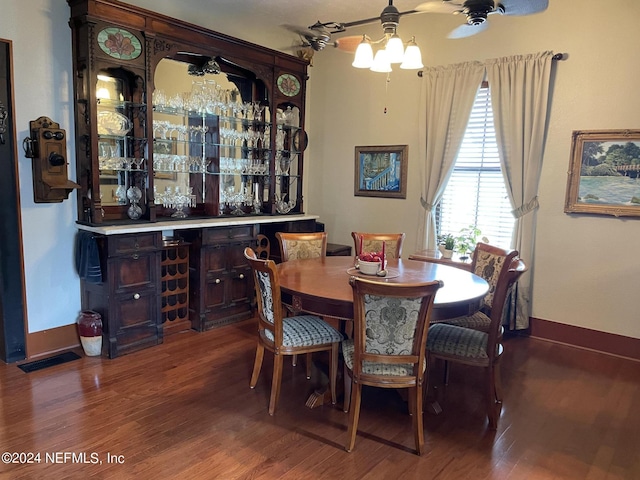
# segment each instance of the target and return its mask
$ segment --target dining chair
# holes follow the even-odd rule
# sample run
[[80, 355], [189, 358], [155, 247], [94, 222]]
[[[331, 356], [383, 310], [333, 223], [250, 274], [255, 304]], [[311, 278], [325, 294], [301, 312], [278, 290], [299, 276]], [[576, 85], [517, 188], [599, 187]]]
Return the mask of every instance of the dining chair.
[[[514, 250], [507, 250], [485, 243], [481, 242], [477, 244], [472, 257], [472, 262], [470, 266], [470, 271], [486, 280], [489, 285], [489, 291], [482, 301], [479, 310], [469, 315], [443, 320], [444, 323], [470, 328], [488, 333], [491, 323], [491, 314], [493, 310], [494, 300], [499, 281], [506, 281], [508, 276], [502, 275], [504, 266], [509, 267], [514, 259], [518, 257], [518, 252]], [[503, 311], [503, 305], [498, 305], [501, 315]]]
[[[436, 359], [444, 360], [445, 364], [444, 384], [448, 384], [449, 368], [450, 362], [479, 367], [485, 370], [485, 392], [486, 410], [490, 429], [495, 430], [501, 413], [502, 403], [502, 390], [500, 372], [500, 361], [504, 350], [502, 342], [502, 320], [505, 303], [511, 290], [519, 278], [527, 269], [525, 263], [517, 256], [517, 252], [510, 252], [506, 255], [499, 255], [492, 249], [493, 253], [488, 253], [489, 249], [483, 248], [476, 252], [478, 265], [484, 265], [485, 273], [495, 279], [495, 288], [491, 290], [488, 295], [491, 307], [487, 329], [471, 328], [442, 322], [431, 324], [426, 341], [428, 369]], [[425, 384], [425, 396], [429, 390], [429, 380]]]
[[359, 419], [363, 385], [384, 388], [409, 388], [408, 402], [412, 420], [416, 450], [420, 456], [424, 448], [423, 417], [423, 384], [426, 375], [425, 346], [434, 299], [437, 291], [442, 285], [440, 281], [406, 284], [397, 284], [369, 280], [353, 276], [349, 281], [352, 286], [354, 306], [354, 329], [353, 338], [344, 340], [342, 346], [345, 376], [345, 389], [344, 412], [349, 411], [349, 422], [346, 449], [349, 453], [354, 447]]
[[326, 256], [327, 242], [327, 232], [299, 233], [276, 232], [276, 237], [279, 243], [282, 261], [313, 258], [317, 258]]
[[265, 349], [274, 354], [274, 365], [268, 413], [273, 416], [279, 399], [284, 356], [302, 353], [310, 354], [315, 352], [326, 351], [330, 354], [329, 374], [332, 403], [336, 404], [336, 383], [339, 347], [342, 337], [339, 331], [334, 328], [319, 317], [312, 315], [283, 316], [280, 288], [277, 268], [273, 260], [258, 259], [255, 253], [250, 247], [246, 247], [243, 254], [252, 267], [258, 307], [258, 340], [254, 365], [250, 383], [251, 389], [256, 386], [263, 361]]
[[[328, 237], [326, 232], [300, 233], [276, 232], [276, 237], [279, 243], [282, 262], [292, 260], [325, 257], [326, 253]], [[307, 378], [310, 378], [311, 372], [311, 355], [308, 353], [306, 362], [307, 374]], [[287, 310], [295, 315], [301, 313], [288, 306]], [[297, 355], [292, 355], [292, 365], [297, 366]]]
[[385, 242], [385, 252], [388, 258], [400, 258], [401, 256], [403, 242], [405, 238], [405, 233], [376, 233], [350, 232], [354, 241], [356, 256], [360, 255], [361, 251], [368, 252], [378, 252], [382, 250], [382, 243]]

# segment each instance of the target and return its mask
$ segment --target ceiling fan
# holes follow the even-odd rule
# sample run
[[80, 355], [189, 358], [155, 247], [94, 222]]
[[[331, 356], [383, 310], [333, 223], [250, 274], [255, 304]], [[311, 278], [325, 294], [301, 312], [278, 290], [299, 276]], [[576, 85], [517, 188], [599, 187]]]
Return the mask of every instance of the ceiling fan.
[[424, 13], [440, 13], [462, 15], [466, 16], [466, 22], [449, 33], [448, 38], [455, 39], [468, 37], [484, 31], [488, 26], [487, 20], [489, 15], [496, 14], [515, 16], [527, 15], [541, 12], [547, 9], [549, 0], [502, 0], [494, 2], [493, 0], [428, 0], [415, 7], [416, 11]]
[[332, 40], [332, 35], [344, 32], [351, 27], [374, 23], [380, 21], [386, 35], [395, 33], [400, 17], [408, 14], [433, 13], [461, 14], [466, 16], [466, 22], [452, 31], [447, 37], [453, 39], [466, 37], [479, 33], [488, 27], [487, 16], [496, 13], [504, 15], [526, 15], [544, 11], [548, 6], [548, 0], [502, 0], [498, 2], [491, 0], [429, 0], [418, 5], [412, 10], [401, 12], [393, 5], [393, 0], [389, 0], [388, 6], [383, 9], [380, 16], [349, 22], [329, 22], [323, 23], [319, 21], [307, 28], [290, 25], [284, 25], [284, 27], [298, 34], [303, 44], [296, 47], [302, 47], [316, 51], [321, 51], [329, 45], [346, 52], [354, 52], [363, 39], [363, 35], [347, 36]]

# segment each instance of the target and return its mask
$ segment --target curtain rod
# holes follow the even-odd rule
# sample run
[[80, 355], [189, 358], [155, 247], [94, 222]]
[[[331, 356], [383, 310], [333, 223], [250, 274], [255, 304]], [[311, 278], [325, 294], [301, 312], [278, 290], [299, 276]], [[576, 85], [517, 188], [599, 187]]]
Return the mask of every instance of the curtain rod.
[[[552, 60], [560, 61], [561, 60], [565, 60], [567, 57], [567, 55], [563, 53], [557, 53], [552, 56]], [[417, 75], [420, 77], [424, 76], [423, 75], [423, 70], [421, 70], [417, 72]]]

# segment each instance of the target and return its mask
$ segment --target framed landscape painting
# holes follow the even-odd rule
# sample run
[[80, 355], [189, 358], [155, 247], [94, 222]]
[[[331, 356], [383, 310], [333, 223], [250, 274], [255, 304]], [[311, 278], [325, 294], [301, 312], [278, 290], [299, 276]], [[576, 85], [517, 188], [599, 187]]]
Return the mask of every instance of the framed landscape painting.
[[399, 198], [406, 198], [408, 152], [408, 145], [398, 145], [394, 146], [355, 146], [355, 162], [354, 195], [361, 196]]
[[568, 179], [565, 206], [565, 213], [587, 213], [619, 216], [640, 216], [640, 130], [600, 130], [598, 131], [574, 131], [572, 137], [571, 158]]

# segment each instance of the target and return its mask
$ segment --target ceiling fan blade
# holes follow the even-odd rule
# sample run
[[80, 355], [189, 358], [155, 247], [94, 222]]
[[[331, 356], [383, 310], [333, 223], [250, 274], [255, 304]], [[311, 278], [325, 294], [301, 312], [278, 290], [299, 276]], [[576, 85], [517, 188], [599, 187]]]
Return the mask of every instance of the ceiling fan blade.
[[447, 38], [452, 39], [457, 39], [469, 37], [481, 32], [485, 30], [488, 26], [488, 22], [486, 21], [482, 23], [475, 25], [465, 24], [461, 25], [450, 32]]
[[448, 14], [460, 12], [464, 9], [463, 1], [432, 0], [430, 0], [416, 6], [414, 10], [425, 13], [439, 13]]
[[314, 37], [319, 33], [316, 31], [314, 31], [305, 27], [294, 25], [288, 24], [284, 24], [280, 26], [291, 32], [295, 33], [304, 37]]
[[362, 35], [353, 35], [339, 38], [335, 40], [334, 45], [336, 49], [349, 53], [354, 53], [359, 45], [362, 41], [363, 37]]
[[548, 0], [502, 0], [499, 2], [495, 2], [501, 4], [504, 9], [503, 15], [527, 15], [542, 12], [548, 8]]

